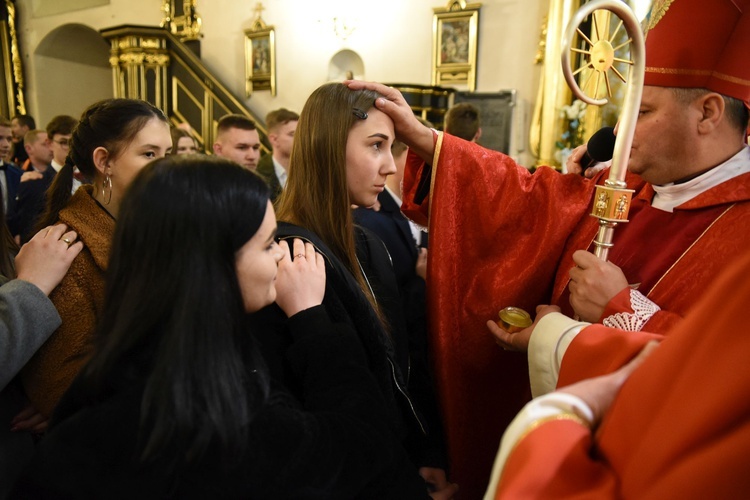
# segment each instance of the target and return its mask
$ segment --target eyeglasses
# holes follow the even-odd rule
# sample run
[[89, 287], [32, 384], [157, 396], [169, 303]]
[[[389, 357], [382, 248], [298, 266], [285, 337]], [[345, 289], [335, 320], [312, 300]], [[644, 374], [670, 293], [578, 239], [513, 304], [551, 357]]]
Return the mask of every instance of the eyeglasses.
[[68, 148], [70, 145], [70, 140], [66, 139], [61, 139], [63, 140], [52, 140], [59, 145], [64, 148]]

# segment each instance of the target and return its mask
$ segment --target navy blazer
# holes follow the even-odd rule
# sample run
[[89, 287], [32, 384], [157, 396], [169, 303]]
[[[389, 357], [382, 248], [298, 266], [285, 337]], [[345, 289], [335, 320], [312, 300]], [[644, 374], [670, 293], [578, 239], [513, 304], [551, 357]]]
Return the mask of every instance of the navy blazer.
[[5, 184], [8, 189], [8, 198], [5, 202], [5, 220], [10, 228], [12, 223], [11, 218], [15, 212], [16, 198], [18, 195], [18, 186], [21, 182], [21, 176], [24, 172], [15, 163], [11, 163], [6, 161], [0, 168], [3, 174], [5, 174]]
[[5, 201], [6, 207], [6, 220], [16, 198], [21, 176], [23, 172], [17, 165], [5, 161], [0, 168], [3, 171], [6, 178], [6, 182], [8, 197]]
[[[380, 203], [380, 211], [366, 208], [358, 208], [354, 210], [353, 215], [356, 224], [363, 226], [375, 233], [385, 244], [391, 256], [395, 273], [400, 287], [402, 287], [415, 276], [415, 268], [419, 250], [412, 235], [409, 222], [400, 210], [400, 206], [388, 191], [385, 190], [377, 196]], [[426, 233], [423, 233], [423, 240], [425, 240]]]
[[34, 234], [34, 230], [38, 220], [45, 208], [45, 198], [46, 192], [54, 179], [56, 172], [50, 165], [40, 179], [29, 180], [24, 182], [19, 183], [13, 206], [9, 206], [8, 226], [13, 236], [20, 235], [22, 244], [28, 241]]

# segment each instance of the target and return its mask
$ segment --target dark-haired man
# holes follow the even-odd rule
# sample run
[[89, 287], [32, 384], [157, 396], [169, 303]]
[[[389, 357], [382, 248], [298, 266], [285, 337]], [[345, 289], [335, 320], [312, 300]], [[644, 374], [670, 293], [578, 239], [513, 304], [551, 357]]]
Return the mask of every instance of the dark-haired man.
[[260, 156], [260, 138], [254, 121], [246, 116], [237, 114], [230, 114], [222, 117], [218, 122], [216, 138], [213, 147], [213, 151], [217, 155], [231, 160], [250, 170], [255, 170]]
[[24, 243], [33, 236], [36, 222], [44, 208], [44, 200], [45, 192], [54, 179], [56, 172], [51, 166], [52, 154], [46, 131], [34, 129], [26, 133], [24, 137], [24, 144], [28, 157], [29, 170], [22, 175], [14, 206], [10, 211], [8, 224], [12, 234], [20, 243]]
[[24, 170], [31, 169], [27, 164], [28, 155], [25, 146], [24, 140], [25, 134], [31, 130], [36, 129], [36, 123], [32, 116], [25, 114], [17, 114], [11, 120], [11, 128], [13, 136], [13, 152], [11, 161]]
[[13, 139], [11, 128], [11, 123], [7, 119], [0, 117], [0, 189], [2, 190], [3, 206], [7, 221], [9, 214], [9, 209], [12, 207], [15, 200], [22, 172], [15, 164], [3, 160], [10, 155], [12, 149]]
[[457, 103], [448, 110], [444, 119], [444, 130], [445, 132], [471, 142], [477, 142], [483, 133], [480, 124], [479, 108], [470, 103]]
[[[59, 172], [65, 164], [66, 158], [70, 151], [70, 143], [73, 131], [78, 121], [71, 116], [65, 115], [57, 115], [48, 124], [46, 128], [49, 144], [53, 154], [51, 165], [55, 172]], [[75, 192], [82, 183], [78, 176], [73, 178], [72, 192]]]

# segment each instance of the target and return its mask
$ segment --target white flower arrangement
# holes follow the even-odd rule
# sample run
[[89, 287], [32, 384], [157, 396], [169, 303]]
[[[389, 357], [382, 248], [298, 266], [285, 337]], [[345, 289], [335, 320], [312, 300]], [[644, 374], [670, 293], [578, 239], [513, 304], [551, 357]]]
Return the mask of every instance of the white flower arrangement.
[[560, 117], [567, 120], [567, 125], [560, 138], [555, 144], [557, 148], [555, 155], [555, 160], [563, 164], [573, 149], [583, 143], [583, 137], [584, 129], [582, 122], [586, 112], [587, 104], [579, 99], [575, 99], [570, 105], [563, 106], [560, 111]]

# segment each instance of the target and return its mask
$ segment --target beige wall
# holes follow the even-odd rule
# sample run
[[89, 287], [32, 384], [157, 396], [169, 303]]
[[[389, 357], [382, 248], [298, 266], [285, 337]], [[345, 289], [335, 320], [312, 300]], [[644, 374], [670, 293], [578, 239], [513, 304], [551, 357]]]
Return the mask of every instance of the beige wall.
[[[261, 117], [271, 110], [282, 106], [299, 111], [310, 92], [327, 80], [330, 59], [340, 50], [348, 49], [357, 53], [364, 62], [364, 78], [378, 81], [430, 84], [433, 7], [446, 7], [444, 0], [381, 0], [377, 3], [346, 0], [266, 0], [262, 17], [267, 24], [276, 26], [277, 95], [273, 98], [269, 92], [256, 92], [245, 103]], [[538, 42], [541, 22], [550, 0], [484, 0], [480, 11], [477, 92], [492, 92], [505, 89], [517, 89], [519, 99], [519, 120], [523, 120], [535, 97], [539, 71], [533, 64]], [[44, 102], [34, 96], [37, 64], [32, 56], [36, 47], [50, 31], [66, 23], [82, 23], [97, 30], [123, 24], [158, 25], [161, 20], [160, 0], [112, 0], [106, 5], [59, 14], [36, 17], [20, 3], [22, 48], [28, 82], [28, 106], [31, 113], [45, 116], [49, 113], [41, 108]], [[244, 31], [252, 25], [255, 3], [232, 0], [198, 0], [198, 11], [203, 20], [202, 56], [205, 63], [237, 96], [244, 97]], [[333, 27], [333, 17], [343, 18], [356, 29], [345, 41], [335, 35]], [[526, 122], [519, 122], [515, 152], [525, 149]]]

